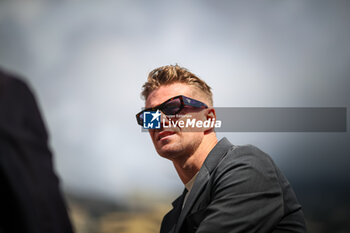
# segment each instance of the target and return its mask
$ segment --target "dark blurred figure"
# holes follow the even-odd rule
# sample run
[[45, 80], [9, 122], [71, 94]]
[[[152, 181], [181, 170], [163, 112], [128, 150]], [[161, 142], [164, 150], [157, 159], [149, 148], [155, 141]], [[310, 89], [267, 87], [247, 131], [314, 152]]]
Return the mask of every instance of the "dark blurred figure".
[[34, 97], [27, 85], [23, 81], [3, 72], [0, 69], [0, 186], [0, 233], [69, 233], [73, 232], [72, 228], [59, 187], [59, 181], [53, 170], [52, 155], [48, 147], [48, 135], [38, 107]]

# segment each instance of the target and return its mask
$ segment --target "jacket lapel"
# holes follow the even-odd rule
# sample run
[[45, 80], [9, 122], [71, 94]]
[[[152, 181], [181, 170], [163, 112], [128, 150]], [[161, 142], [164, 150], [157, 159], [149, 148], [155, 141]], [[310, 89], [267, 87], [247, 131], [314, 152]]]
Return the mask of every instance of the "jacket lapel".
[[172, 204], [173, 205], [173, 209], [169, 212], [167, 213], [163, 219], [161, 226], [160, 233], [173, 233], [180, 214], [184, 199], [185, 196], [187, 192], [186, 188], [183, 192], [183, 194], [176, 199]]
[[192, 207], [197, 197], [201, 192], [201, 191], [209, 179], [209, 172], [205, 169], [201, 169], [201, 170], [197, 176], [197, 177], [190, 193], [189, 194], [185, 204], [178, 219], [175, 230], [175, 233], [179, 232], [185, 218]]
[[206, 159], [197, 176], [193, 186], [179, 217], [177, 222], [174, 233], [178, 233], [187, 215], [191, 209], [197, 198], [202, 191], [209, 179], [211, 173], [232, 146], [232, 145], [226, 138], [222, 138], [217, 144], [208, 155]]

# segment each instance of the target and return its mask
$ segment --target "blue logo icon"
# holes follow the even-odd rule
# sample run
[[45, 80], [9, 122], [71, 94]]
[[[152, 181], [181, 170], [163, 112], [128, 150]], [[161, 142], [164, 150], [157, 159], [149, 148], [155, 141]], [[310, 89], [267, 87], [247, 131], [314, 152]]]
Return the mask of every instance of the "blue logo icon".
[[143, 128], [146, 129], [159, 129], [160, 127], [161, 121], [161, 117], [160, 119], [161, 114], [159, 110], [155, 111], [147, 111], [142, 114], [144, 114], [143, 119]]

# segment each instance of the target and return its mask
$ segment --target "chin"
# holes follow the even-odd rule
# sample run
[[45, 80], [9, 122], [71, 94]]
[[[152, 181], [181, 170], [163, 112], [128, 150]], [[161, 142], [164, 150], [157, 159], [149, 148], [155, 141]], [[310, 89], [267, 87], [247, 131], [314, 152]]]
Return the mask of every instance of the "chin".
[[158, 154], [162, 157], [169, 159], [176, 158], [179, 153], [179, 151], [174, 148], [170, 148], [167, 146], [163, 146], [163, 147], [157, 150]]

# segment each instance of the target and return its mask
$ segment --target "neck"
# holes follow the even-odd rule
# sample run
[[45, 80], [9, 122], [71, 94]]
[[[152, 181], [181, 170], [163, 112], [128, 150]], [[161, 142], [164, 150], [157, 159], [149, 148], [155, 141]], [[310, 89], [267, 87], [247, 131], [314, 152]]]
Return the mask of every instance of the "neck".
[[203, 140], [197, 149], [194, 153], [188, 156], [186, 156], [173, 160], [173, 163], [178, 174], [180, 178], [184, 184], [188, 183], [197, 172], [199, 171], [208, 155], [213, 148], [214, 148], [218, 141], [214, 132], [207, 135], [203, 138]]

